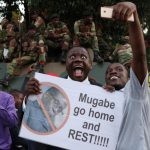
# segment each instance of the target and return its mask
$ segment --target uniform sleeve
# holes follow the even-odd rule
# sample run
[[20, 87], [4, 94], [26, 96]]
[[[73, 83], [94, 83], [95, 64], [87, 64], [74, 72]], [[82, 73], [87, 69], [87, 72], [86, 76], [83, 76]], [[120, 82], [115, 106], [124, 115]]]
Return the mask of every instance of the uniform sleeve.
[[78, 35], [80, 34], [79, 29], [79, 22], [77, 20], [74, 24], [74, 32], [77, 36]]
[[7, 101], [6, 107], [5, 107], [1, 105], [0, 106], [0, 122], [6, 126], [12, 127], [16, 125], [18, 121], [16, 120], [18, 120], [15, 107], [14, 98], [11, 96], [7, 96], [7, 97], [0, 99], [3, 100]]
[[96, 31], [95, 24], [96, 23], [92, 22], [91, 32], [94, 37], [96, 35]]
[[49, 23], [47, 29], [49, 32], [53, 32], [53, 26], [50, 24]]

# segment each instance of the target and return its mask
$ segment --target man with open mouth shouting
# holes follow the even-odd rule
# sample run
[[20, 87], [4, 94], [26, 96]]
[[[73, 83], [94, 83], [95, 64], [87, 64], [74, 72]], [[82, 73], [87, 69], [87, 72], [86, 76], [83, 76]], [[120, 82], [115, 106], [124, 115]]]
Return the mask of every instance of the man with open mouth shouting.
[[[84, 83], [82, 82], [89, 84], [100, 86], [102, 86], [93, 79], [87, 76], [92, 68], [92, 61], [88, 52], [84, 47], [73, 47], [68, 51], [66, 61], [66, 68], [68, 75], [66, 78], [69, 80], [73, 80], [78, 81]], [[39, 94], [41, 89], [40, 88], [40, 84], [38, 80], [34, 78], [33, 78], [27, 82], [26, 90], [29, 95], [32, 94]], [[53, 146], [42, 144], [37, 142], [29, 141], [29, 145], [28, 145], [29, 150], [49, 150], [51, 149], [60, 150], [63, 148], [58, 148]]]

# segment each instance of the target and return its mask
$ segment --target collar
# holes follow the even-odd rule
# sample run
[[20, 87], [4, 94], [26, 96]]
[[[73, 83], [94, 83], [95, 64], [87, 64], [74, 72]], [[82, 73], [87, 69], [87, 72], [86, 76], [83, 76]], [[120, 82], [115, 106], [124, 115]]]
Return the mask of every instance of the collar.
[[123, 88], [118, 91], [124, 92], [125, 88]]
[[[88, 76], [84, 81], [81, 81], [83, 82], [81, 83], [90, 84]], [[73, 80], [72, 80], [68, 75], [67, 79], [70, 80], [75, 81]]]

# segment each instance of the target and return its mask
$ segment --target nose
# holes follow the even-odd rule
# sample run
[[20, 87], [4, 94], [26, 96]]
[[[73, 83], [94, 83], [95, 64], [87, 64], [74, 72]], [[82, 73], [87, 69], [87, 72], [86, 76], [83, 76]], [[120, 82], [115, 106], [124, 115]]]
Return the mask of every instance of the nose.
[[117, 74], [117, 70], [114, 68], [110, 68], [112, 69], [108, 72], [111, 74]]
[[82, 60], [80, 56], [76, 56], [74, 60], [74, 61], [78, 62], [82, 61]]

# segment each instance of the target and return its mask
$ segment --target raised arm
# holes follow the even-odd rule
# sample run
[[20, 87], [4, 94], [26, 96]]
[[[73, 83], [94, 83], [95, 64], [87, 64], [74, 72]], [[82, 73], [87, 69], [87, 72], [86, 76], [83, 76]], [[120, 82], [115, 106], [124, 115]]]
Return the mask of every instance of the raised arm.
[[128, 26], [130, 41], [132, 48], [133, 55], [132, 68], [140, 83], [142, 84], [145, 78], [147, 71], [147, 70], [146, 51], [144, 39], [142, 30], [138, 15], [136, 5], [130, 2], [121, 2], [114, 5], [113, 18], [118, 20], [125, 21], [126, 21], [129, 16], [133, 13], [134, 17], [134, 22], [128, 22]]

